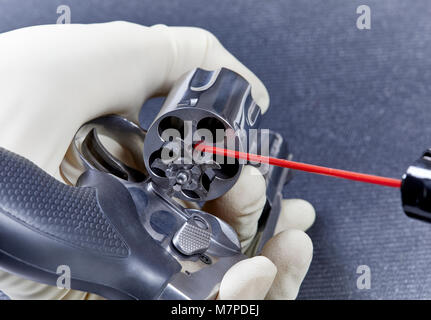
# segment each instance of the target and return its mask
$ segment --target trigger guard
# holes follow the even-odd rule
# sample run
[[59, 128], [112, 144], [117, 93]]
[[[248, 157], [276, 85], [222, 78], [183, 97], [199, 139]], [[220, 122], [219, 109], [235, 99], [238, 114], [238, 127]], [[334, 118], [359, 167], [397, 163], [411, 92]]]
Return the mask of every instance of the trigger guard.
[[[72, 184], [75, 185], [79, 176], [87, 170], [92, 169], [110, 173], [124, 180], [135, 182], [140, 182], [146, 179], [148, 175], [143, 159], [143, 146], [146, 135], [146, 131], [127, 119], [123, 117], [115, 115], [107, 115], [95, 119], [88, 122], [81, 126], [75, 135], [69, 148], [67, 156], [60, 165], [60, 169], [65, 179]], [[98, 135], [103, 135], [108, 137], [116, 142], [129, 152], [136, 168], [133, 168], [114, 156], [101, 142]]]

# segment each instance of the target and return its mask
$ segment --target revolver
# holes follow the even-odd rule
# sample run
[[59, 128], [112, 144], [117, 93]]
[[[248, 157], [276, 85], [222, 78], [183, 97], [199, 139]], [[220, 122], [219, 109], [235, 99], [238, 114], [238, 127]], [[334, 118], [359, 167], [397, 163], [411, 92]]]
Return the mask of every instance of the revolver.
[[[60, 168], [63, 176], [69, 185], [58, 181], [28, 160], [0, 147], [0, 269], [52, 286], [57, 284], [59, 266], [67, 266], [70, 271], [70, 288], [94, 293], [109, 299], [215, 299], [222, 278], [229, 268], [246, 257], [236, 233], [225, 221], [199, 209], [202, 202], [220, 197], [236, 183], [244, 164], [236, 159], [229, 162], [211, 155], [207, 162], [185, 161], [185, 154], [193, 152], [193, 135], [197, 132], [211, 133], [215, 138], [219, 130], [229, 131], [233, 138], [236, 150], [245, 150], [247, 132], [258, 129], [261, 116], [260, 107], [252, 100], [250, 84], [238, 74], [225, 68], [209, 71], [197, 68], [187, 73], [178, 80], [166, 98], [160, 112], [147, 131], [119, 115], [107, 115], [85, 123], [76, 133]], [[291, 177], [288, 169], [261, 165], [260, 169], [267, 183], [267, 202], [258, 224], [258, 231], [248, 253], [259, 253], [265, 243], [273, 234], [280, 211], [283, 187]], [[268, 130], [266, 142], [270, 156], [291, 158], [287, 145], [280, 134]], [[195, 203], [194, 209], [183, 207], [173, 197]], [[260, 139], [249, 139], [249, 146], [258, 150], [262, 148]], [[166, 149], [175, 161], [165, 161], [163, 154]], [[175, 136], [166, 136], [165, 131], [175, 131]], [[217, 142], [225, 143], [224, 138]]]

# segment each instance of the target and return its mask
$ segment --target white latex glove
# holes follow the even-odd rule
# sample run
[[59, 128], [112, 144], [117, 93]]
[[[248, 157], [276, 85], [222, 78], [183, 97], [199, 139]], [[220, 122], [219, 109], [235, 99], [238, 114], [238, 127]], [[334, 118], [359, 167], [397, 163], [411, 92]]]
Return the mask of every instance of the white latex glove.
[[[31, 27], [0, 34], [0, 145], [31, 160], [43, 169], [61, 181], [59, 166], [76, 131], [84, 122], [105, 114], [119, 114], [136, 121], [139, 109], [146, 100], [152, 96], [166, 94], [175, 80], [185, 72], [197, 67], [211, 70], [223, 67], [230, 68], [245, 77], [252, 84], [252, 95], [264, 112], [268, 108], [269, 98], [266, 89], [256, 76], [225, 50], [211, 33], [197, 28], [156, 26], [148, 27], [122, 22], [82, 25], [54, 25]], [[314, 222], [314, 210], [307, 202], [300, 200], [285, 200], [277, 230], [278, 234], [266, 244], [262, 256], [242, 261], [228, 271], [222, 282], [219, 294], [220, 299], [273, 298], [295, 298], [312, 259], [312, 243], [303, 231]], [[256, 224], [265, 202], [265, 181], [252, 167], [246, 167], [237, 183], [225, 196], [206, 204], [205, 209], [228, 221], [237, 231], [243, 244], [247, 246], [256, 231]], [[94, 299], [96, 295], [39, 284], [0, 271], [0, 289], [12, 298], [21, 299]]]

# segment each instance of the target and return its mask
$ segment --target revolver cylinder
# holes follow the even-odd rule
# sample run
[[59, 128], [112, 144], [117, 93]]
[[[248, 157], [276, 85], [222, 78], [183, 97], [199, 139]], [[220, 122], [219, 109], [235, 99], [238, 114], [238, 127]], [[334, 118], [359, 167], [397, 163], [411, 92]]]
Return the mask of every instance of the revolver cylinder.
[[[231, 188], [239, 177], [243, 164], [236, 159], [218, 158], [214, 156], [211, 160], [197, 163], [192, 144], [203, 140], [207, 143], [220, 145], [224, 147], [234, 148], [239, 151], [246, 151], [248, 129], [257, 128], [261, 117], [261, 110], [252, 98], [250, 84], [238, 74], [230, 70], [223, 68], [213, 71], [208, 71], [198, 68], [189, 72], [179, 79], [169, 93], [160, 112], [148, 130], [144, 150], [144, 159], [148, 172], [155, 184], [174, 196], [185, 200], [200, 201], [210, 200], [221, 196]], [[176, 148], [171, 148], [167, 159], [163, 155], [163, 151], [174, 143]]]

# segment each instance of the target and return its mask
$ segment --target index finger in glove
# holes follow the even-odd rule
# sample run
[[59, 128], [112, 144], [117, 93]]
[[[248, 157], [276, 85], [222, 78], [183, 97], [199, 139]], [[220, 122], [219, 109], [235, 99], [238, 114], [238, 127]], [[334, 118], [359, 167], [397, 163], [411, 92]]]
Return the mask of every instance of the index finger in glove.
[[243, 169], [241, 174], [235, 185], [225, 194], [219, 198], [211, 201], [206, 202], [202, 209], [207, 212], [211, 213], [229, 223], [236, 231], [240, 239], [243, 251], [245, 251], [252, 241], [256, 233], [258, 220], [266, 203], [266, 185], [263, 177], [259, 170], [252, 166], [246, 165]]

